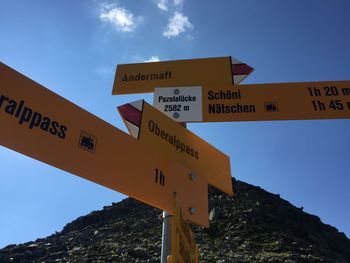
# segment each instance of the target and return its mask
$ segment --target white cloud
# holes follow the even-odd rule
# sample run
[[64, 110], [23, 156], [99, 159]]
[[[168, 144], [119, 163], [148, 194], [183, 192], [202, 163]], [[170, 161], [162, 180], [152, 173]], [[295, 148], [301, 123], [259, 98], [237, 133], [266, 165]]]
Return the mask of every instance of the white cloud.
[[102, 9], [100, 15], [100, 19], [105, 22], [107, 22], [111, 24], [119, 31], [126, 32], [130, 32], [134, 31], [137, 26], [137, 25], [142, 19], [142, 17], [136, 17], [129, 11], [121, 7], [113, 7], [110, 5], [102, 5]]
[[114, 74], [114, 67], [110, 66], [111, 67], [105, 66], [100, 66], [96, 68], [95, 71], [96, 74], [102, 76], [110, 75]]
[[168, 11], [168, 0], [157, 0], [157, 4], [158, 8], [164, 11]]
[[156, 62], [160, 61], [159, 57], [157, 56], [151, 56], [150, 58], [144, 61], [145, 62]]
[[169, 7], [170, 4], [170, 8], [172, 4], [174, 6], [177, 8], [177, 7], [181, 7], [184, 1], [185, 0], [173, 0], [169, 3], [169, 0], [154, 0], [157, 5], [157, 7], [163, 11], [168, 11]]
[[168, 38], [175, 37], [189, 29], [193, 29], [193, 26], [189, 21], [188, 17], [184, 16], [182, 13], [176, 12], [175, 11], [174, 16], [170, 17], [169, 22], [166, 29], [163, 33], [163, 37], [164, 36]]
[[181, 6], [183, 4], [184, 0], [174, 0], [173, 2], [175, 6]]

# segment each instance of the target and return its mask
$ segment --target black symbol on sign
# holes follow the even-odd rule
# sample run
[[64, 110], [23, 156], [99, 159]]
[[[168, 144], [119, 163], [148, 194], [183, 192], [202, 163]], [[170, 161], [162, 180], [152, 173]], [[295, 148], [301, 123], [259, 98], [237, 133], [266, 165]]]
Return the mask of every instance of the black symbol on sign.
[[269, 102], [265, 103], [265, 111], [268, 112], [277, 112], [278, 110], [278, 103], [276, 102]]
[[82, 131], [80, 137], [79, 143], [78, 145], [79, 147], [92, 153], [94, 153], [96, 148], [97, 139], [95, 136], [91, 135], [86, 132]]

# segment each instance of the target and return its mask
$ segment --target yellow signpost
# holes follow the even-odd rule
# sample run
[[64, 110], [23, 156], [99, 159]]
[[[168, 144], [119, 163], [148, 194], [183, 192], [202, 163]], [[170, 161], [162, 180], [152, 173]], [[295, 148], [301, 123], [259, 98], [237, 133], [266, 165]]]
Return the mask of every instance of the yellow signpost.
[[190, 175], [192, 170], [167, 157], [157, 150], [134, 138], [33, 81], [0, 62], [0, 144], [11, 149], [48, 164], [125, 194], [151, 205], [172, 213], [173, 209], [173, 192], [177, 193], [177, 201], [183, 212], [185, 218], [204, 226], [208, 226], [207, 182], [200, 175], [193, 181]]
[[237, 84], [252, 72], [254, 69], [236, 59], [229, 57], [208, 58], [168, 61], [143, 63], [129, 64], [119, 64], [117, 67], [112, 94], [121, 94], [140, 93], [153, 92], [155, 87], [178, 86], [207, 85], [227, 84], [228, 85]]
[[127, 104], [117, 107], [122, 116], [131, 134], [136, 138], [152, 147], [153, 151], [161, 153], [170, 158], [178, 161], [191, 169], [200, 176], [204, 176], [206, 181], [217, 188], [229, 194], [233, 194], [232, 186], [232, 182], [229, 157], [184, 127], [171, 119], [144, 101], [140, 100], [133, 103]]
[[[114, 82], [112, 94], [121, 94], [155, 92], [154, 101], [157, 109], [142, 100], [120, 106], [118, 108], [132, 136], [130, 136], [12, 69], [0, 62], [0, 145], [4, 146], [53, 166], [130, 196], [141, 201], [174, 214], [172, 218], [171, 254], [168, 258], [168, 263], [198, 263], [199, 251], [187, 220], [208, 228], [208, 183], [228, 194], [233, 194], [229, 157], [188, 130], [174, 120], [182, 122], [212, 122], [333, 119], [350, 118], [350, 81], [287, 83], [236, 85], [254, 70], [247, 65], [230, 57], [210, 58], [118, 65]], [[176, 206], [174, 211], [174, 196], [176, 196]]]
[[[171, 254], [168, 258], [168, 263], [198, 263], [198, 249], [187, 220], [208, 228], [208, 183], [228, 194], [233, 194], [229, 157], [188, 130], [175, 121], [188, 122], [214, 122], [331, 119], [350, 118], [350, 81], [313, 82], [236, 85], [252, 72], [253, 68], [230, 57], [211, 58], [118, 65], [114, 82], [112, 94], [121, 94], [155, 92], [155, 103], [157, 109], [142, 100], [123, 105], [118, 108], [132, 136], [128, 135], [102, 120], [19, 73], [0, 62], [0, 145], [4, 146], [53, 166], [130, 196], [141, 201], [174, 214], [172, 221], [172, 238]], [[176, 207], [174, 212], [174, 196], [176, 196]]]

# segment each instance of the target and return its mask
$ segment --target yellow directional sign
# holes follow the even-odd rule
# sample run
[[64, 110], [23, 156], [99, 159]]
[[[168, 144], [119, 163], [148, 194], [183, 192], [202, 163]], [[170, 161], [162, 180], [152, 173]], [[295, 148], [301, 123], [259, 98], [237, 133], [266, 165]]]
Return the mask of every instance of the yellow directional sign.
[[187, 221], [183, 217], [180, 209], [176, 208], [171, 222], [172, 222], [171, 234], [172, 236], [171, 249], [171, 253], [170, 260], [168, 260], [168, 263], [198, 263], [199, 251], [194, 239], [194, 236]]
[[222, 85], [161, 88], [163, 89], [155, 89], [154, 98], [156, 108], [171, 118], [185, 122], [217, 122], [250, 121], [291, 120], [318, 119], [333, 119], [350, 118], [350, 81], [330, 81], [324, 82], [285, 83], [265, 84], [233, 85]]
[[184, 217], [200, 225], [208, 226], [207, 182], [199, 176], [196, 180], [191, 180], [190, 174], [192, 170], [168, 158], [156, 149], [149, 147], [81, 108], [31, 80], [0, 62], [0, 145], [4, 146], [53, 166], [125, 194], [151, 205], [173, 213], [173, 193], [177, 192], [177, 201], [184, 213]]
[[233, 84], [237, 84], [252, 72], [254, 69], [236, 59], [229, 57], [207, 58], [183, 60], [130, 64], [120, 64], [117, 67], [112, 94], [123, 94], [138, 93], [153, 92], [155, 87], [184, 86], [200, 85]]
[[257, 84], [233, 86], [232, 85], [220, 86], [205, 86], [202, 91], [203, 105], [203, 122], [249, 121], [278, 120], [328, 119], [350, 118], [350, 81], [332, 81], [330, 82], [316, 82], [294, 83], [272, 84]]
[[205, 177], [206, 181], [210, 184], [229, 194], [233, 194], [232, 187], [232, 180], [230, 170], [230, 158], [208, 143], [162, 113], [147, 103], [141, 100], [132, 103], [123, 105], [118, 108], [131, 134], [135, 137], [151, 146], [154, 150], [180, 162], [193, 170], [197, 174]]

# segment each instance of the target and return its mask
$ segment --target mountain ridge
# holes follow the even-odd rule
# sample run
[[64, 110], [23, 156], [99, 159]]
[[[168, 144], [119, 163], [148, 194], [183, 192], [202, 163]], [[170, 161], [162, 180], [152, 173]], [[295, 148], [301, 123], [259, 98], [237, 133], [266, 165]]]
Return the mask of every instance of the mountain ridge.
[[[209, 186], [209, 209], [210, 225], [208, 229], [193, 225], [191, 227], [200, 250], [200, 262], [213, 262], [217, 263], [234, 262], [285, 262], [289, 263], [310, 262], [336, 262], [343, 263], [350, 262], [350, 241], [344, 233], [340, 233], [335, 227], [322, 223], [319, 217], [304, 212], [302, 208], [298, 208], [274, 194], [268, 192], [258, 187], [233, 179], [234, 188], [236, 193], [232, 198]], [[130, 198], [126, 198], [120, 202], [105, 207], [99, 211], [94, 211], [67, 224], [63, 230], [45, 238], [40, 238], [34, 241], [16, 245], [9, 245], [0, 250], [0, 262], [134, 262], [160, 262], [161, 228], [160, 210], [146, 205]]]

